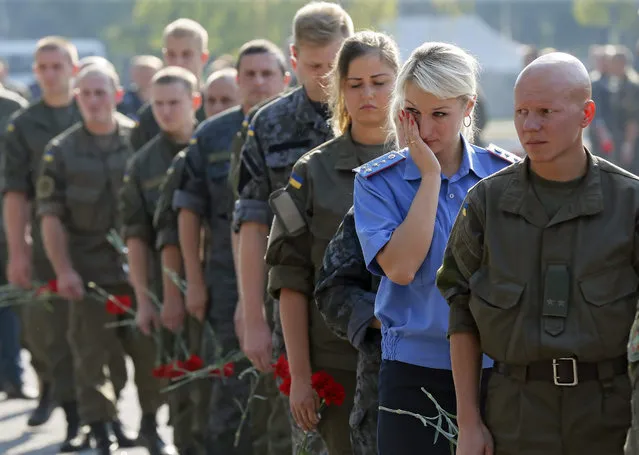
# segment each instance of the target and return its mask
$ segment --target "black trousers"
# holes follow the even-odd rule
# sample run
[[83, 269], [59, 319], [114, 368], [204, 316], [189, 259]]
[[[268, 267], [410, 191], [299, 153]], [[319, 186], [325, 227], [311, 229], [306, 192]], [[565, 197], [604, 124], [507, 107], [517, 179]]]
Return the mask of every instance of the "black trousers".
[[[384, 360], [381, 366], [379, 384], [379, 405], [387, 408], [404, 410], [427, 417], [436, 417], [438, 413], [436, 406], [421, 389], [423, 388], [431, 394], [441, 408], [451, 414], [456, 415], [456, 399], [452, 371], [427, 368], [396, 361]], [[418, 419], [412, 416], [396, 414], [380, 410], [378, 418], [378, 455], [454, 455], [454, 447], [448, 439], [438, 432], [433, 426], [425, 425]], [[485, 397], [485, 388], [490, 370], [484, 370], [482, 374], [482, 398]], [[441, 424], [443, 430], [449, 430], [443, 418]], [[436, 425], [436, 420], [430, 420]]]

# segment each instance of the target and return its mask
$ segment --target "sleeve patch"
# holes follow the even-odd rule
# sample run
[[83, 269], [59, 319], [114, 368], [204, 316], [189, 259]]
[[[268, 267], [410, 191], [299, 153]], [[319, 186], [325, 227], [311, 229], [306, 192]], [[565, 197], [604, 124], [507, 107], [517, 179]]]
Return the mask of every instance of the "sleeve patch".
[[8, 133], [10, 133], [14, 131], [15, 129], [15, 127], [13, 123], [9, 123], [7, 126], [6, 131]]
[[53, 178], [49, 176], [42, 176], [37, 180], [36, 191], [36, 195], [38, 199], [42, 199], [50, 197], [54, 193], [55, 187], [55, 183]]
[[288, 234], [294, 236], [301, 234], [306, 228], [306, 223], [294, 202], [290, 194], [283, 189], [280, 189], [273, 193], [270, 198], [270, 205], [272, 209]]
[[44, 153], [43, 158], [45, 162], [53, 162], [54, 160], [54, 154], [52, 150], [48, 150]]
[[406, 154], [402, 151], [393, 151], [374, 159], [363, 165], [352, 170], [362, 176], [362, 177], [367, 178], [393, 166], [406, 159]]
[[294, 172], [293, 171], [289, 179], [289, 183], [292, 187], [296, 189], [300, 189], [302, 186], [303, 182], [303, 178]]
[[493, 155], [501, 159], [510, 163], [516, 163], [521, 161], [520, 157], [492, 143], [485, 147], [487, 151]]

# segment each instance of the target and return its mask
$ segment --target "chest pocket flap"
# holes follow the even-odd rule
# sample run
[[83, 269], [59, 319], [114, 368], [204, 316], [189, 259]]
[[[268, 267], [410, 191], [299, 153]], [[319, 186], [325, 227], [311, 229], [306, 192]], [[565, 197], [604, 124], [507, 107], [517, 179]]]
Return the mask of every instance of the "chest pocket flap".
[[517, 283], [495, 271], [482, 268], [472, 276], [469, 281], [469, 286], [472, 292], [491, 306], [502, 309], [510, 309], [517, 305], [519, 302], [525, 286]]
[[611, 268], [604, 271], [589, 276], [580, 281], [579, 285], [585, 300], [589, 303], [596, 306], [603, 306], [631, 295], [637, 292], [639, 284], [639, 279], [631, 265], [625, 265], [627, 266]]

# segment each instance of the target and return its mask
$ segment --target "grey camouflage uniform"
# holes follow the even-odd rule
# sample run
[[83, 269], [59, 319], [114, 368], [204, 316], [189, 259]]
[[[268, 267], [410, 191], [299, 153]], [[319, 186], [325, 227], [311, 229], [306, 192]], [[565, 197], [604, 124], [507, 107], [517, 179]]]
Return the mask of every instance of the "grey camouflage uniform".
[[[272, 192], [285, 186], [288, 181], [293, 166], [302, 155], [331, 139], [333, 135], [327, 120], [312, 105], [302, 86], [276, 99], [259, 110], [251, 122], [246, 142], [242, 150], [238, 184], [239, 199], [235, 206], [234, 217], [234, 225], [239, 226], [244, 222], [255, 222], [271, 227], [273, 216], [268, 204], [269, 197]], [[267, 296], [264, 303], [268, 311], [272, 304], [273, 340], [274, 361], [284, 352], [284, 343], [279, 314], [279, 303]], [[317, 434], [313, 432], [312, 440], [308, 446], [312, 454], [320, 454], [326, 450], [323, 441]], [[291, 420], [293, 430], [292, 434], [294, 447], [298, 446], [305, 436]], [[288, 399], [285, 400], [288, 410]]]
[[[186, 209], [200, 215], [209, 225], [212, 234], [207, 256], [206, 277], [210, 299], [208, 312], [217, 344], [208, 352], [220, 350], [209, 360], [217, 361], [231, 352], [240, 350], [234, 327], [234, 314], [238, 298], [230, 235], [233, 206], [233, 194], [228, 183], [228, 175], [230, 167], [230, 145], [244, 118], [240, 107], [235, 107], [206, 120], [197, 130], [186, 152], [184, 176], [179, 190], [174, 193], [173, 205], [176, 210]], [[249, 383], [235, 376], [224, 380], [214, 380], [209, 425], [210, 444], [208, 454], [250, 454], [252, 450], [250, 431], [244, 431], [237, 450], [233, 447], [235, 432], [241, 422], [241, 411], [237, 405], [236, 400], [244, 404], [248, 401]], [[235, 367], [241, 372], [248, 364]]]
[[340, 337], [349, 340], [352, 345], [358, 349], [357, 372], [357, 385], [354, 404], [350, 417], [351, 441], [354, 455], [369, 455], [377, 453], [378, 378], [381, 359], [381, 331], [369, 327], [374, 317], [374, 309], [375, 297], [380, 279], [368, 272], [355, 227], [354, 213], [351, 207], [326, 250], [323, 263], [315, 288], [315, 301], [329, 328]]

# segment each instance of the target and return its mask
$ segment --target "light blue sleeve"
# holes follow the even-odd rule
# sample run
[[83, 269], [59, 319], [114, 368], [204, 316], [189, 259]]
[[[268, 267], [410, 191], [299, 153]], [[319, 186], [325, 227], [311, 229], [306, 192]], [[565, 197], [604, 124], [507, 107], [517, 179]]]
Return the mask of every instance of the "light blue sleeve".
[[358, 174], [355, 179], [354, 192], [354, 212], [357, 234], [361, 245], [368, 270], [372, 273], [381, 276], [385, 276], [384, 272], [377, 262], [376, 257], [379, 252], [389, 241], [394, 231], [403, 221], [400, 209], [395, 203], [396, 199], [386, 179], [378, 175], [368, 179], [363, 177]]

